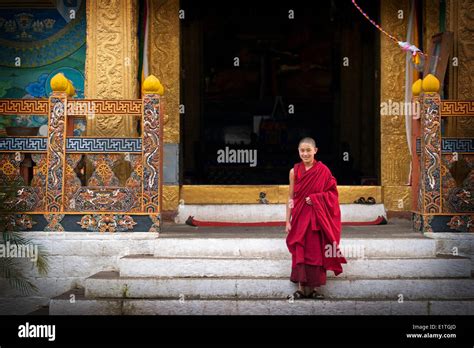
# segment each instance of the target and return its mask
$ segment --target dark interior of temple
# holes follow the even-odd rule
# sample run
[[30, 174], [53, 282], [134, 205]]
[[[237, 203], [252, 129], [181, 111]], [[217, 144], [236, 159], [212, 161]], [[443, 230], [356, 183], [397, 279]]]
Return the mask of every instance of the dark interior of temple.
[[[288, 170], [299, 160], [297, 148], [300, 139], [307, 136], [315, 138], [319, 150], [316, 157], [329, 167], [340, 185], [380, 185], [379, 46], [379, 35], [348, 1], [294, 1], [285, 5], [272, 5], [267, 1], [242, 1], [236, 2], [183, 0], [181, 4], [185, 17], [181, 22], [181, 103], [184, 107], [181, 120], [181, 179], [184, 184], [288, 184]], [[227, 148], [231, 150], [256, 150], [256, 165], [252, 166], [244, 160], [234, 164], [232, 157], [220, 162], [217, 155]], [[379, 18], [379, 2], [366, 0], [359, 2], [371, 17]]]

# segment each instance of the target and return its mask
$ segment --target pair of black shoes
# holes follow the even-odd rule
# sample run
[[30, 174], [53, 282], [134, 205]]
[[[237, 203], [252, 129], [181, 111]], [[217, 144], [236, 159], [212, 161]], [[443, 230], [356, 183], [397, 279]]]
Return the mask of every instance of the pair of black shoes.
[[305, 295], [302, 291], [298, 290], [293, 293], [293, 295], [288, 295], [288, 299], [292, 298], [295, 299], [323, 299], [325, 298], [323, 294], [320, 293], [315, 290], [312, 291], [309, 295]]
[[356, 204], [366, 204], [371, 205], [376, 204], [376, 202], [375, 198], [371, 197], [368, 197], [367, 200], [363, 197], [361, 197], [357, 200], [353, 202]]

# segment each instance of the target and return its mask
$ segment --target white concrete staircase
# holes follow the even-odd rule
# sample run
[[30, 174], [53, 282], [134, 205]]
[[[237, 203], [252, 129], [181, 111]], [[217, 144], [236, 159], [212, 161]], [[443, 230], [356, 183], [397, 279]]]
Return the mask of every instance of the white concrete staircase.
[[[356, 315], [360, 314], [401, 315], [474, 315], [474, 280], [471, 276], [471, 262], [468, 258], [436, 255], [436, 241], [428, 238], [345, 238], [341, 246], [349, 260], [343, 273], [336, 277], [329, 271], [327, 285], [321, 289], [326, 296], [326, 300], [288, 300], [286, 296], [295, 292], [295, 285], [289, 281], [291, 261], [284, 239], [279, 234], [272, 237], [237, 238], [227, 237], [161, 237], [157, 239], [154, 254], [146, 255], [130, 255], [119, 259], [119, 271], [100, 272], [86, 279], [84, 289], [72, 290], [50, 301], [50, 315], [75, 314], [187, 314], [191, 315], [210, 314], [294, 314], [298, 315], [329, 314]], [[352, 259], [348, 252], [355, 250], [358, 257]]]

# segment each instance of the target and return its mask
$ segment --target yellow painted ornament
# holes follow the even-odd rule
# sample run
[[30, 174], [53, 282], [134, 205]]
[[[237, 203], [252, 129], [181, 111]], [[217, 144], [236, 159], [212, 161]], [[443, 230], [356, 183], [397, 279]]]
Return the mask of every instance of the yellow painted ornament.
[[440, 88], [440, 83], [438, 79], [433, 75], [432, 74], [428, 74], [423, 80], [422, 84], [422, 88], [424, 92], [438, 92]]
[[69, 80], [62, 73], [58, 73], [51, 79], [50, 84], [52, 91], [57, 92], [66, 92], [69, 84]]
[[149, 75], [145, 80], [143, 83], [142, 88], [142, 92], [145, 94], [156, 94], [163, 95], [164, 93], [164, 88], [158, 78], [153, 75]]
[[412, 90], [413, 96], [419, 96], [421, 94], [422, 90], [422, 79], [418, 79], [418, 80], [414, 82], [412, 86]]
[[66, 92], [69, 97], [73, 97], [74, 96], [76, 92], [74, 87], [71, 81], [69, 79], [68, 82], [68, 86], [66, 90]]

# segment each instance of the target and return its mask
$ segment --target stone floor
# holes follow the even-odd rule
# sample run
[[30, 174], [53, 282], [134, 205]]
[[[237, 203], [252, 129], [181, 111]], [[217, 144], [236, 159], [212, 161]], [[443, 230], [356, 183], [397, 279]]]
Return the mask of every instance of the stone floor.
[[[351, 259], [346, 269], [347, 277], [331, 278], [325, 288], [327, 300], [320, 303], [298, 303], [298, 308], [288, 307], [285, 298], [295, 287], [286, 279], [287, 267], [283, 264], [288, 257], [285, 241], [284, 227], [196, 227], [165, 222], [159, 234], [137, 233], [116, 233], [113, 243], [106, 240], [108, 236], [95, 234], [86, 236], [70, 233], [80, 239], [69, 241], [68, 237], [61, 245], [53, 245], [51, 250], [60, 252], [59, 246], [86, 254], [75, 257], [86, 259], [93, 248], [90, 243], [102, 244], [102, 253], [121, 251], [125, 245], [130, 249], [128, 253], [116, 257], [113, 269], [91, 269], [98, 263], [83, 262], [83, 268], [90, 271], [86, 276], [82, 276], [79, 289], [71, 289], [51, 299], [50, 307], [43, 307], [30, 314], [85, 314], [92, 313], [115, 314], [244, 314], [378, 314], [469, 314], [474, 312], [474, 299], [471, 295], [474, 282], [470, 276], [470, 261], [449, 255], [453, 246], [459, 246], [459, 241], [452, 238], [440, 241], [436, 238], [412, 231], [411, 220], [391, 217], [386, 225], [343, 226], [341, 243], [350, 246], [363, 246], [368, 260]], [[386, 276], [368, 277], [364, 269], [374, 264], [386, 271]], [[403, 308], [393, 303], [396, 293], [404, 293], [409, 300]], [[176, 291], [184, 293], [189, 300], [186, 308], [179, 307]], [[78, 306], [70, 306], [68, 298], [71, 291], [78, 291]], [[228, 263], [226, 267], [208, 266], [217, 258]], [[250, 266], [257, 258], [259, 263], [257, 274]], [[265, 267], [273, 267], [270, 279], [264, 273]], [[122, 298], [122, 286], [128, 289], [127, 298]], [[137, 238], [123, 241], [127, 234]], [[203, 275], [193, 275], [197, 268]], [[412, 261], [420, 264], [413, 269]], [[242, 274], [233, 274], [240, 269]]]
[[[160, 233], [160, 238], [233, 238], [285, 238], [286, 234], [283, 227], [222, 227], [195, 227], [187, 225], [180, 225], [165, 222]], [[404, 219], [399, 219], [393, 218], [385, 225], [349, 226], [343, 226], [341, 239], [348, 238], [426, 238], [423, 234], [413, 231], [411, 221]]]

